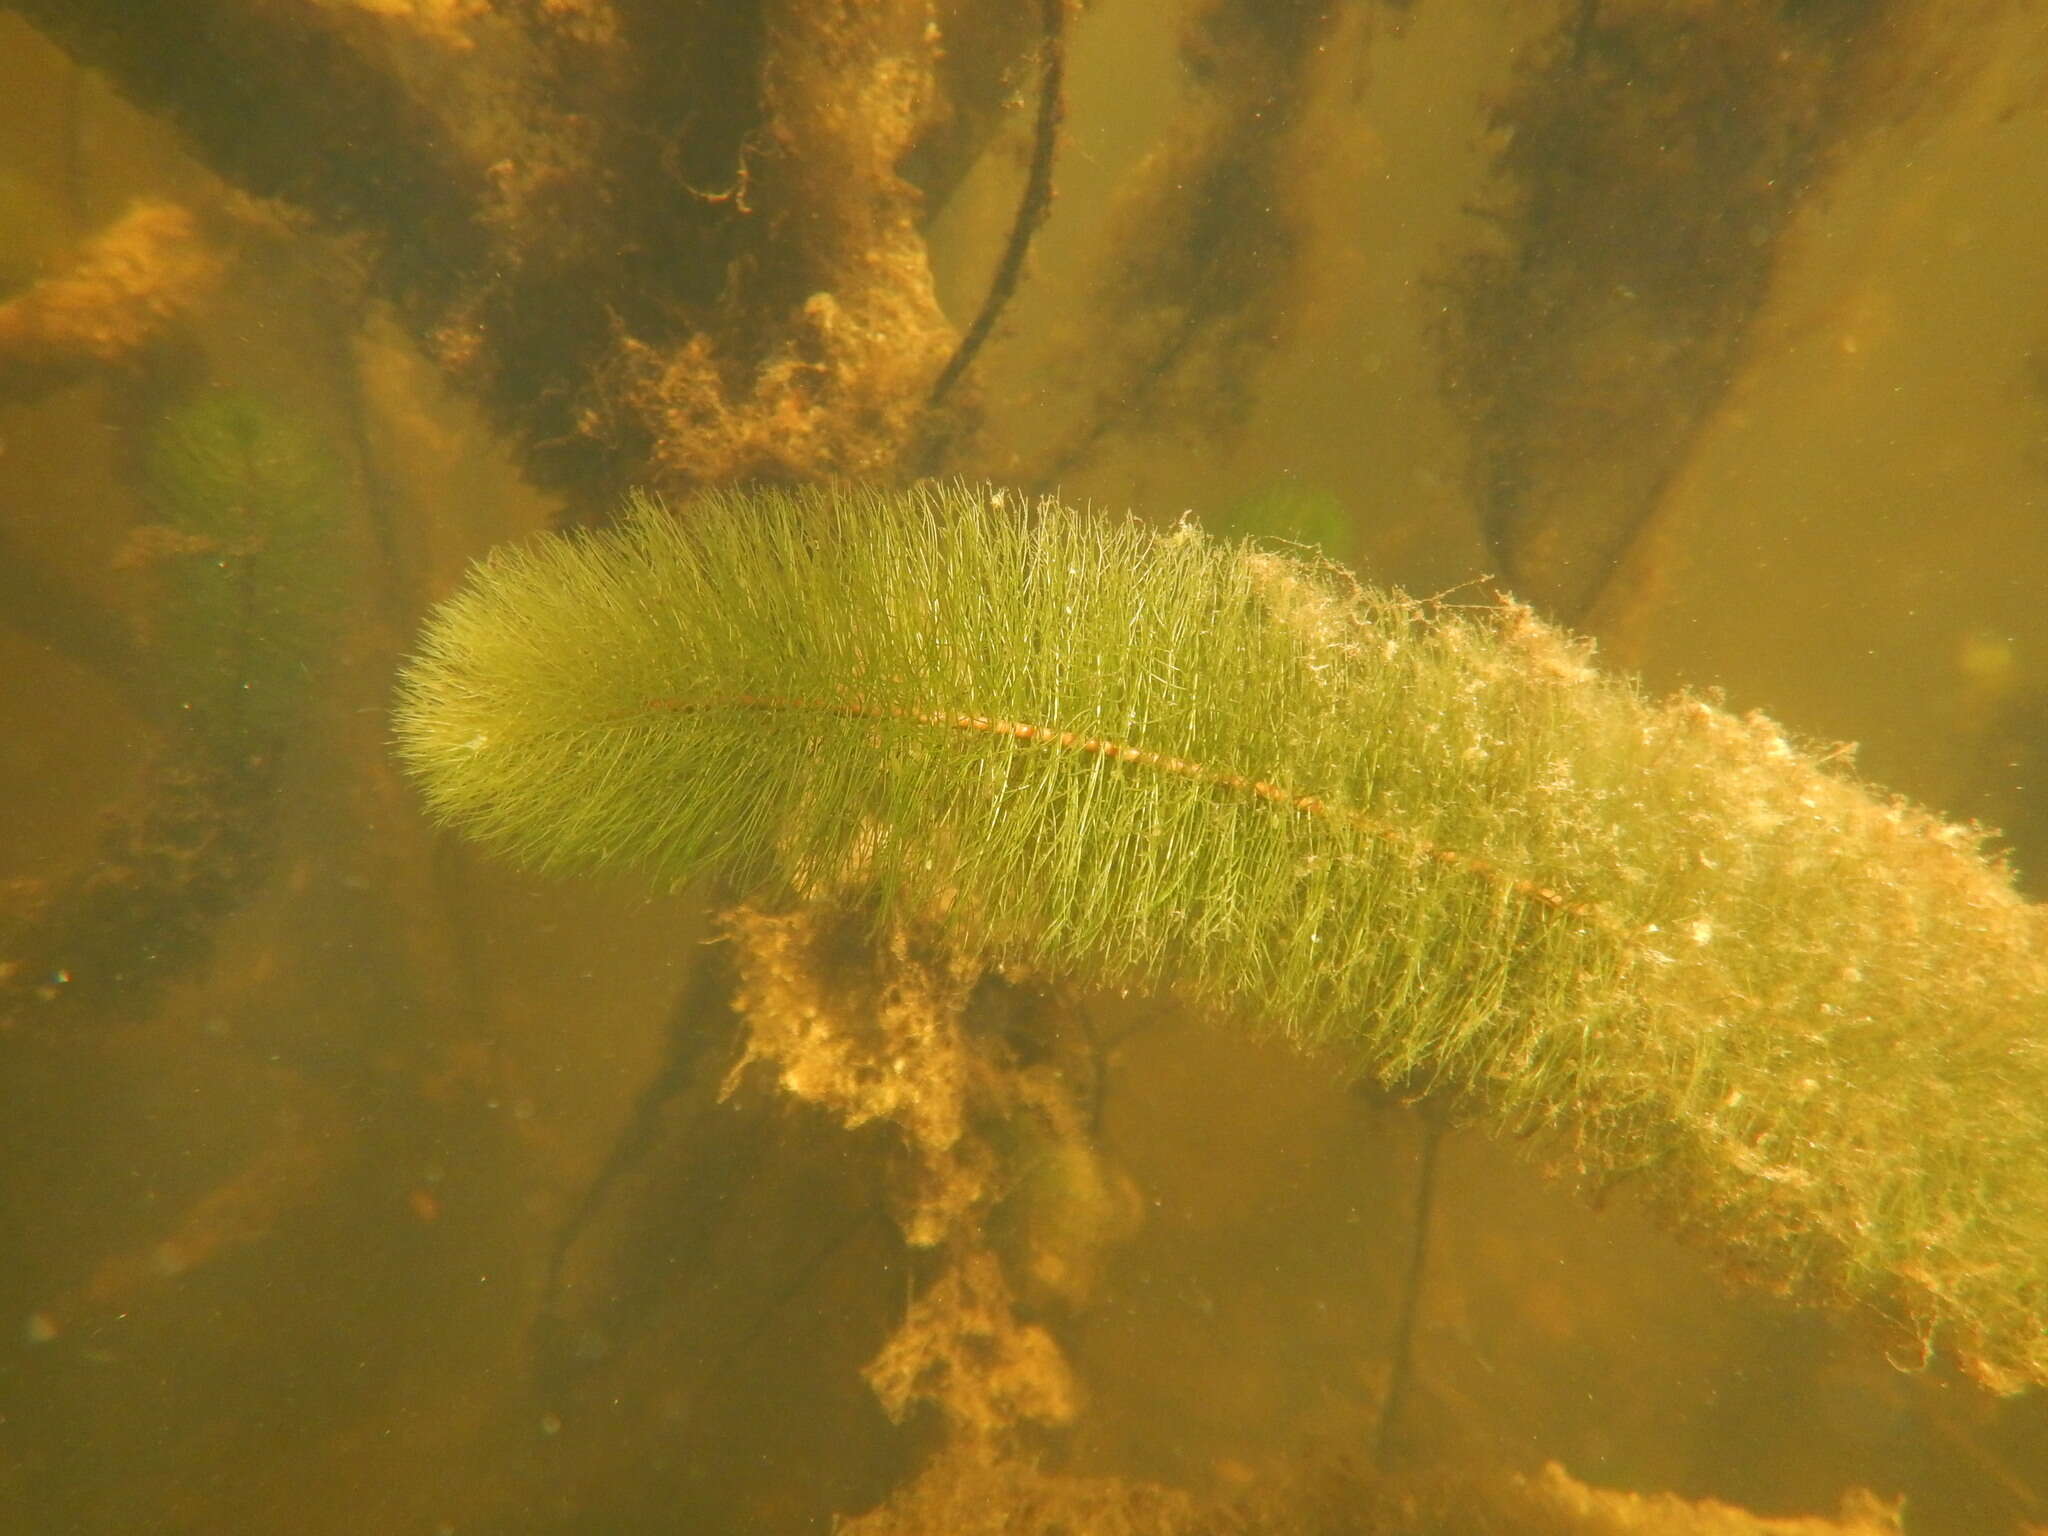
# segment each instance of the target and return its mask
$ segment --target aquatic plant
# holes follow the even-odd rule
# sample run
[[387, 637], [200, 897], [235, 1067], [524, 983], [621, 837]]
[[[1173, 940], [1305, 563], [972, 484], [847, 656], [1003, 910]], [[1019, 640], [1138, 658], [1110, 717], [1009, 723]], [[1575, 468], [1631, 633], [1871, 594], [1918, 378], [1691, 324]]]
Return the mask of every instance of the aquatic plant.
[[153, 497], [164, 519], [147, 554], [163, 591], [151, 624], [156, 642], [156, 676], [170, 693], [169, 706], [230, 750], [273, 750], [273, 737], [298, 713], [309, 685], [312, 652], [337, 615], [327, 584], [313, 577], [314, 566], [329, 552], [340, 510], [339, 472], [323, 446], [290, 415], [241, 392], [204, 395], [170, 413], [151, 441], [145, 462]]
[[615, 530], [545, 538], [492, 553], [432, 618], [399, 689], [398, 748], [436, 815], [491, 848], [543, 869], [637, 868], [676, 883], [713, 875], [753, 902], [831, 902], [866, 913], [876, 932], [921, 924], [968, 953], [1108, 987], [1160, 988], [1270, 1025], [1391, 1085], [1454, 1089], [1500, 1130], [1550, 1129], [1594, 1180], [1634, 1176], [1677, 1223], [1716, 1235], [1753, 1271], [1798, 1294], [1876, 1310], [2002, 1390], [2048, 1379], [2048, 946], [2043, 919], [1968, 830], [1868, 788], [1770, 723], [1687, 695], [1656, 703], [1518, 605], [1463, 610], [1365, 587], [1338, 568], [962, 485], [707, 495], [681, 521], [638, 499]]
[[165, 732], [146, 776], [148, 800], [110, 825], [94, 857], [69, 884], [25, 917], [0, 916], [0, 1025], [31, 1016], [46, 1026], [93, 1016], [113, 997], [133, 1010], [157, 988], [210, 954], [214, 926], [256, 887], [267, 868], [276, 771], [290, 732], [298, 726], [338, 615], [329, 566], [346, 501], [337, 466], [322, 442], [288, 413], [241, 392], [219, 391], [180, 401], [151, 429], [142, 457], [150, 497], [161, 520], [134, 530], [122, 559], [146, 571], [149, 600], [138, 615], [135, 658], [126, 670], [138, 709]]

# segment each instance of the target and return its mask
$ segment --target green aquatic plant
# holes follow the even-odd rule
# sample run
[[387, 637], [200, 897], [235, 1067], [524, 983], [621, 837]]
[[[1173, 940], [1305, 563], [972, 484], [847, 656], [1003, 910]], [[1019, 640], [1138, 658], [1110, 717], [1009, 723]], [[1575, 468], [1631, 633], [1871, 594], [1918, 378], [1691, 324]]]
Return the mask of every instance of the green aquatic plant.
[[928, 924], [989, 959], [1112, 987], [1162, 988], [1272, 1026], [1392, 1084], [1457, 1089], [1498, 1128], [1553, 1130], [1591, 1177], [1635, 1176], [1681, 1225], [1709, 1231], [1785, 1289], [1878, 1311], [2004, 1390], [2048, 1378], [2048, 932], [1974, 834], [1867, 788], [1758, 717], [1738, 718], [1692, 696], [1654, 703], [1519, 606], [1456, 610], [1365, 587], [1340, 569], [957, 484], [899, 492], [849, 490], [707, 495], [681, 521], [639, 499], [614, 531], [550, 537], [492, 553], [433, 616], [399, 689], [397, 747], [437, 816], [496, 850], [543, 869], [638, 868], [675, 882], [716, 875], [753, 901], [835, 900], [885, 925]]
[[154, 561], [160, 594], [152, 620], [155, 657], [151, 675], [169, 692], [168, 706], [231, 751], [266, 750], [297, 717], [311, 685], [311, 659], [338, 615], [321, 563], [330, 557], [342, 506], [340, 473], [320, 441], [289, 414], [242, 392], [215, 392], [175, 408], [151, 436], [144, 462], [153, 502], [163, 520]]
[[150, 794], [133, 812], [116, 819], [76, 879], [28, 918], [0, 921], [0, 1027], [31, 1017], [45, 1025], [133, 1016], [160, 988], [210, 955], [215, 926], [254, 890], [268, 870], [278, 762], [291, 732], [299, 726], [338, 613], [331, 563], [347, 505], [345, 483], [321, 439], [288, 413], [242, 392], [212, 391], [175, 402], [152, 427], [140, 458], [157, 521], [134, 531], [125, 558], [147, 572], [148, 600], [138, 618], [134, 690], [139, 707], [166, 734], [144, 777]]

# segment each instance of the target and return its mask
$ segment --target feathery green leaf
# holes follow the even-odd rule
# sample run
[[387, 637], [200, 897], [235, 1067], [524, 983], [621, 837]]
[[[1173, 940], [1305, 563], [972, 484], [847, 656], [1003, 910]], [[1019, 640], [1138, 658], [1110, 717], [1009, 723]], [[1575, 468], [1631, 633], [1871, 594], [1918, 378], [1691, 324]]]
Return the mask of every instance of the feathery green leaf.
[[2003, 1389], [2048, 1380], [2048, 955], [2043, 918], [1963, 831], [1829, 770], [1760, 718], [1737, 719], [1691, 697], [1653, 704], [1517, 606], [1458, 612], [1363, 587], [1334, 567], [944, 484], [903, 493], [850, 489], [705, 496], [682, 522], [641, 500], [615, 531], [545, 538], [491, 555], [435, 614], [400, 689], [399, 750], [438, 816], [489, 846], [543, 869], [637, 867], [676, 882], [714, 874], [753, 898], [860, 901], [878, 921], [934, 923], [991, 957], [1110, 986], [1164, 987], [1351, 1054], [1381, 1080], [1437, 1082], [1475, 1095], [1501, 1127], [1558, 1127], [1593, 1175], [1640, 1174], [1679, 1221], [1709, 1229], [1789, 1287], [1879, 1308], [1926, 1339], [1945, 1334], [1979, 1377]]

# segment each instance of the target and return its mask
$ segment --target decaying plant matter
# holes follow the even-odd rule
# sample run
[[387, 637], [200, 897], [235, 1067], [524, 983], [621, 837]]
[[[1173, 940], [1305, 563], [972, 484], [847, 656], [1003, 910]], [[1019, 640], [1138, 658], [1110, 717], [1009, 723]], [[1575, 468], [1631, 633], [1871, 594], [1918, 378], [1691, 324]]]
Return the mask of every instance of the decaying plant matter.
[[0, 399], [36, 394], [99, 367], [132, 360], [143, 347], [162, 333], [166, 323], [203, 297], [219, 277], [222, 264], [218, 253], [201, 236], [189, 211], [174, 204], [158, 201], [138, 204], [91, 240], [67, 270], [50, 276], [0, 305]]
[[1472, 496], [1503, 583], [1569, 622], [1583, 623], [1636, 549], [1695, 438], [1747, 366], [1759, 313], [1797, 215], [1858, 138], [1921, 100], [1938, 68], [1951, 11], [1912, 3], [1788, 6], [1757, 0], [1676, 6], [1657, 0], [1581, 0], [1524, 66], [1494, 114], [1498, 138], [1495, 246], [1461, 260], [1452, 279], [1447, 388], [1472, 425]]
[[1303, 120], [1315, 63], [1332, 33], [1337, 8], [1312, 0], [1206, 0], [1182, 24], [1182, 57], [1193, 87], [1188, 128], [1150, 156], [1112, 211], [1114, 259], [1092, 296], [1094, 332], [1112, 339], [1084, 368], [1090, 403], [1072, 437], [1044, 470], [1047, 479], [1081, 461], [1116, 427], [1172, 421], [1181, 430], [1217, 430], [1244, 411], [1258, 366], [1286, 331], [1289, 293], [1301, 255], [1301, 208], [1292, 186], [1314, 145]]
[[181, 127], [224, 176], [360, 240], [375, 280], [431, 355], [482, 400], [540, 481], [576, 494], [636, 482], [889, 475], [957, 338], [935, 301], [919, 226], [920, 196], [896, 168], [943, 116], [934, 76], [946, 31], [923, 0], [860, 6], [777, 0], [761, 6], [483, 5], [419, 9], [216, 1], [199, 27], [186, 6], [32, 0], [21, 9]]

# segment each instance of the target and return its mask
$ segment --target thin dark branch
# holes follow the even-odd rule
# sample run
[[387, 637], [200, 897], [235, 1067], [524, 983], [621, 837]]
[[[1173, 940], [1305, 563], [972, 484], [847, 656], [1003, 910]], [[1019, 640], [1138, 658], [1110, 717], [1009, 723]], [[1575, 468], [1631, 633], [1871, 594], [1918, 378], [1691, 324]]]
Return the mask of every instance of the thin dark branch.
[[706, 1052], [720, 1033], [706, 1021], [730, 1010], [730, 993], [733, 983], [730, 969], [711, 955], [696, 967], [668, 1019], [666, 1055], [656, 1075], [641, 1089], [624, 1126], [599, 1169], [558, 1227], [549, 1251], [543, 1289], [544, 1304], [552, 1305], [560, 1296], [570, 1254], [625, 1179], [658, 1151], [663, 1119], [670, 1105], [702, 1075]]
[[978, 353], [1017, 286], [1032, 239], [1049, 214], [1053, 195], [1052, 177], [1058, 133], [1064, 114], [1065, 25], [1067, 0], [1043, 0], [1044, 36], [1041, 52], [1041, 83], [1033, 154], [1023, 192], [1005, 250], [977, 315], [933, 386], [926, 407], [935, 408], [951, 390]]
[[1438, 1155], [1445, 1124], [1437, 1113], [1425, 1112], [1420, 1118], [1421, 1139], [1418, 1145], [1411, 1246], [1402, 1288], [1393, 1340], [1388, 1383], [1375, 1430], [1374, 1461], [1384, 1471], [1390, 1463], [1394, 1440], [1412, 1385], [1415, 1334], [1434, 1212]]

